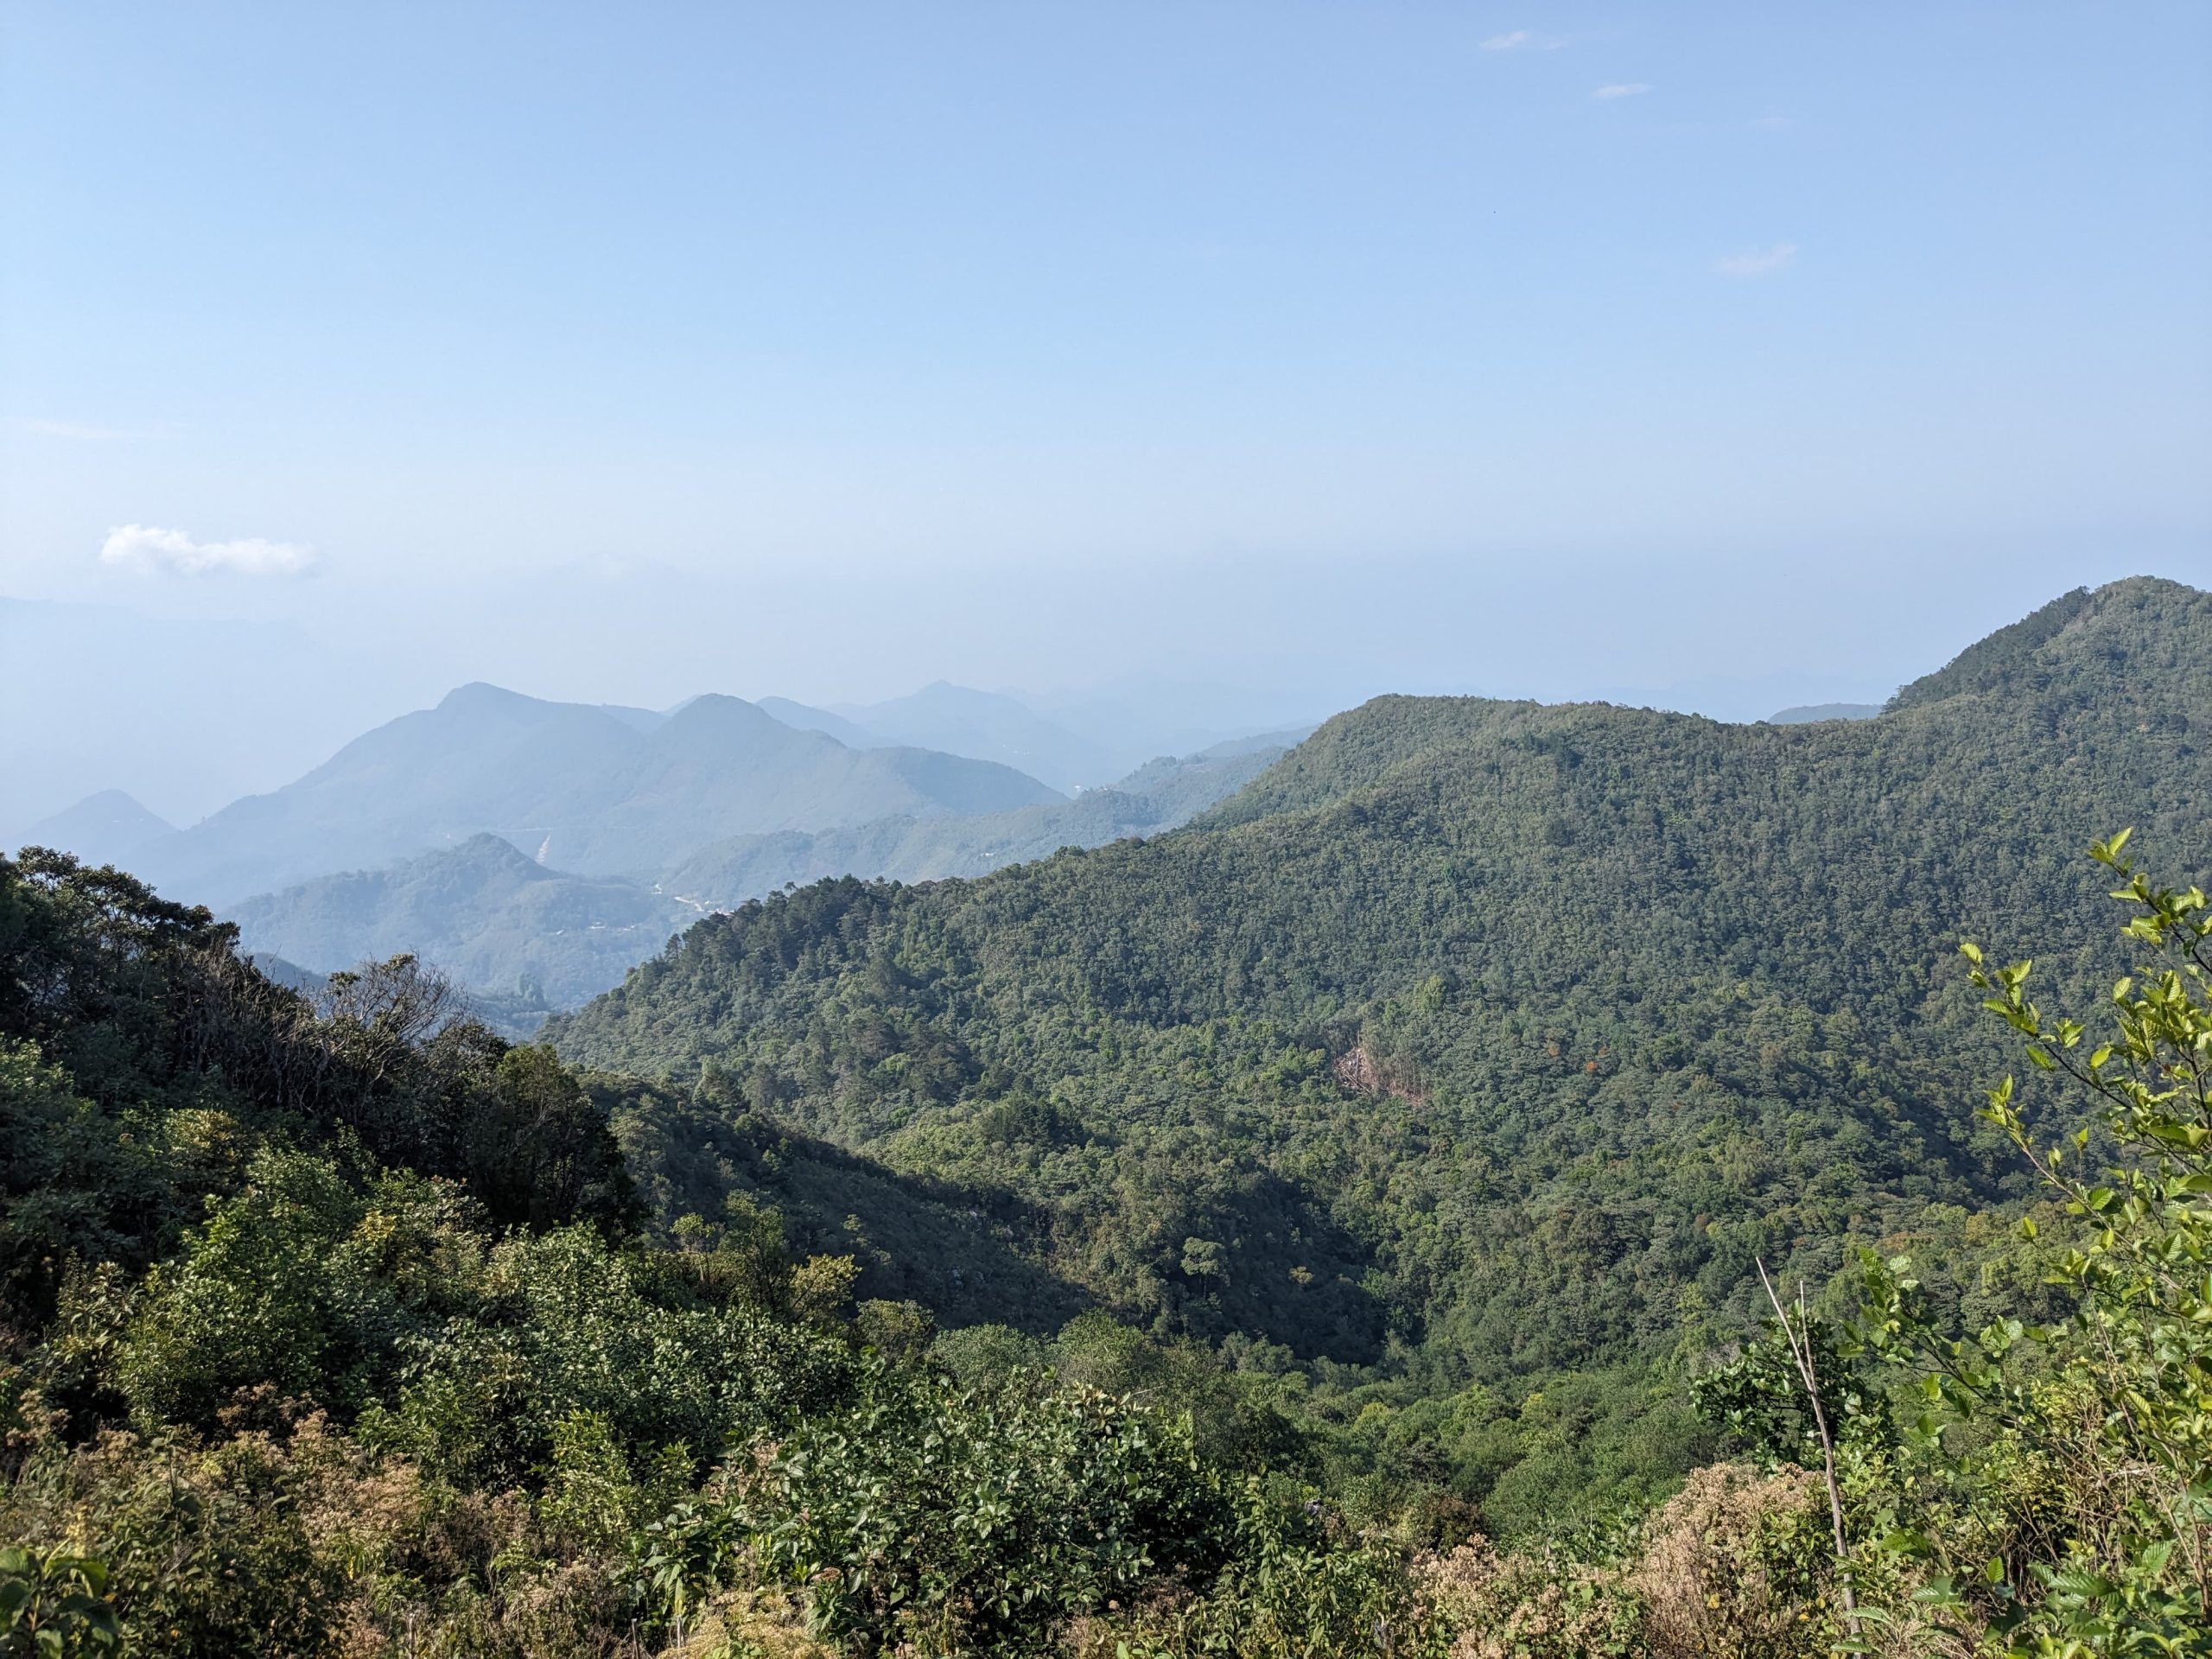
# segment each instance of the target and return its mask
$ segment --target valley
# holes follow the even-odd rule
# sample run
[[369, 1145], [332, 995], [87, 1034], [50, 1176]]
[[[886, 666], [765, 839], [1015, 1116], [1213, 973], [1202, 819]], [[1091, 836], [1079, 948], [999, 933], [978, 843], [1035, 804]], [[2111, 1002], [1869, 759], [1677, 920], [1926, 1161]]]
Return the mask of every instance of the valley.
[[[634, 1562], [682, 1520], [721, 1629], [754, 1642], [804, 1627], [857, 1654], [909, 1632], [916, 1573], [1004, 1573], [1044, 1599], [960, 1637], [1014, 1652], [1173, 1559], [1216, 1587], [1182, 1607], [1241, 1651], [1287, 1612], [1234, 1541], [1282, 1495], [1322, 1520], [1281, 1546], [1352, 1599], [1296, 1615], [1347, 1652], [1377, 1617], [1441, 1632], [1550, 1618], [1540, 1584], [1579, 1573], [1606, 1618], [1656, 1618], [1633, 1586], [1710, 1490], [1808, 1518], [1786, 1389], [1756, 1370], [1777, 1333], [1842, 1343], [1870, 1284], [1929, 1343], [2067, 1313], [2019, 1228], [2070, 1229], [1974, 1090], [2010, 1066], [2012, 1044], [1956, 959], [1962, 938], [2040, 961], [2049, 995], [2082, 1008], [2158, 940], [2188, 951], [2202, 896], [2132, 889], [2164, 931], [2122, 938], [2082, 850], [2123, 829], [2164, 868], [2212, 868], [2212, 594], [2146, 578], [2063, 595], [1903, 688], [1878, 715], [1743, 725], [1607, 705], [1383, 696], [1300, 733], [1238, 741], [1066, 798], [1001, 763], [843, 741], [702, 699], [665, 716], [540, 704], [477, 688], [355, 744], [292, 790], [174, 832], [104, 799], [72, 820], [188, 870], [334, 857], [502, 820], [526, 840], [578, 801], [551, 836], [601, 874], [565, 874], [499, 833], [234, 902], [224, 920], [52, 850], [10, 863], [0, 930], [9, 1170], [0, 1219], [14, 1328], [54, 1333], [11, 1362], [16, 1399], [54, 1402], [36, 1467], [78, 1468], [67, 1422], [170, 1423], [145, 1454], [218, 1501], [195, 1437], [296, 1395], [357, 1459], [458, 1492], [529, 1491], [536, 1536], [665, 1623]], [[1055, 1512], [1128, 1541], [1131, 1566], [1041, 1565], [1042, 1511], [981, 1556], [928, 1520], [1001, 1483], [1075, 1480]], [[1853, 1333], [1853, 1477], [1901, 1504], [1885, 1421], [1926, 1362]], [[1810, 1609], [1901, 1565], [1870, 1543], [1783, 1605]], [[2044, 1134], [2130, 1135], [2091, 1096], [2037, 1103]], [[861, 1558], [861, 1490], [887, 1493], [902, 1540]], [[1125, 1410], [1181, 1474], [1104, 1450]], [[55, 1345], [102, 1321], [120, 1333], [112, 1361]], [[1799, 1325], [1771, 1319], [1768, 1280], [1808, 1287]], [[728, 814], [831, 821], [714, 837]], [[897, 1460], [940, 1441], [970, 1447], [960, 1471]], [[1087, 1451], [1020, 1460], [1073, 1422]], [[1167, 1510], [1126, 1510], [1126, 1482], [1151, 1483]], [[711, 1461], [748, 1445], [767, 1485]], [[798, 797], [739, 791], [757, 777], [797, 778]], [[1135, 1611], [1108, 1628], [1170, 1640]], [[648, 881], [628, 849], [673, 860]]]

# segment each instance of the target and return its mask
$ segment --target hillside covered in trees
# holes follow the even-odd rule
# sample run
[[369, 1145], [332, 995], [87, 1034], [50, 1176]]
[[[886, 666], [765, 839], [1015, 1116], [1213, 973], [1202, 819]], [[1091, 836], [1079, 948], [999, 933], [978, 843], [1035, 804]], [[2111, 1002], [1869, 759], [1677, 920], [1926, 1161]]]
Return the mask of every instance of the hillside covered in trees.
[[[2109, 925], [2076, 868], [2081, 848], [2121, 823], [2177, 868], [2212, 866], [2212, 595], [2147, 579], [2062, 599], [1905, 690], [1874, 721], [1748, 728], [1614, 707], [1387, 697], [1338, 717], [1191, 830], [1037, 862], [976, 882], [817, 885], [709, 921], [549, 1035], [567, 1056], [596, 1065], [697, 1079], [912, 1176], [1001, 1193], [1052, 1271], [1147, 1332], [1218, 1344], [1248, 1368], [1312, 1381], [1351, 1416], [1375, 1402], [1377, 1475], [1427, 1462], [1498, 1517], [1547, 1525], [1684, 1467], [1691, 1431], [1648, 1386], [1756, 1320], [1758, 1257], [1824, 1279], [1858, 1246], [1913, 1237], [1961, 1248], [1974, 1215], [2023, 1190], [2003, 1140], [1959, 1110], [1961, 1080], [1996, 1065], [1999, 1048], [1948, 964], [1960, 938], [2028, 942], [2077, 994], [2118, 970]], [[1509, 1422], [1527, 1400], [1582, 1414], [1566, 1446], [1451, 1419], [1471, 1389]]]
[[2209, 866], [2202, 725], [2212, 705], [2212, 598], [2145, 581], [2065, 599], [1859, 721], [1738, 728], [1631, 710], [1391, 699], [1344, 716], [1192, 830], [924, 887], [830, 880], [707, 920], [538, 1047], [508, 1045], [405, 957], [296, 992], [239, 957], [235, 930], [122, 874], [35, 849], [0, 865], [0, 1643], [7, 1652], [570, 1656], [1426, 1655], [1459, 1659], [2212, 1652], [2212, 906], [2135, 871]]

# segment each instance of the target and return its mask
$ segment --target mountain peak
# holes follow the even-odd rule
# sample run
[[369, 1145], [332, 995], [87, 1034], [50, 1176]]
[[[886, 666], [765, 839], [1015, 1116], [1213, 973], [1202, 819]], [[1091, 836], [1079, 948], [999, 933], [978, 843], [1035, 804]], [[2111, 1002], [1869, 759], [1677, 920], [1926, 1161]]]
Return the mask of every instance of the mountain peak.
[[668, 718], [675, 719], [702, 714], [726, 718], [745, 715], [760, 715], [761, 712], [756, 704], [727, 693], [706, 692], [689, 698], [670, 712]]
[[752, 735], [771, 732], [789, 736], [794, 730], [755, 704], [728, 694], [704, 693], [689, 700], [671, 714], [653, 734], [658, 741], [677, 741], [702, 734], [741, 734]]
[[23, 837], [26, 845], [41, 845], [71, 853], [90, 863], [123, 862], [156, 841], [175, 833], [174, 827], [122, 789], [107, 789], [98, 791], [31, 826]]
[[173, 827], [124, 790], [111, 788], [95, 791], [64, 811], [67, 815], [119, 815], [143, 821], [166, 830]]
[[448, 692], [436, 705], [437, 709], [461, 711], [528, 708], [540, 706], [540, 700], [485, 682], [478, 681], [466, 683]]
[[1968, 647], [1942, 668], [1901, 688], [1887, 706], [1891, 710], [1917, 707], [1964, 694], [2016, 693], [2031, 688], [2065, 662], [2079, 662], [2088, 639], [2094, 635], [2105, 672], [2126, 675], [2139, 657], [2145, 665], [2168, 664], [2181, 634], [2212, 625], [2212, 594], [2165, 578], [2137, 576], [2062, 594], [2017, 622], [1996, 630]]
[[447, 853], [425, 855], [426, 858], [448, 857], [475, 865], [509, 868], [534, 878], [549, 874], [526, 853], [504, 836], [487, 831], [477, 831], [460, 842]]

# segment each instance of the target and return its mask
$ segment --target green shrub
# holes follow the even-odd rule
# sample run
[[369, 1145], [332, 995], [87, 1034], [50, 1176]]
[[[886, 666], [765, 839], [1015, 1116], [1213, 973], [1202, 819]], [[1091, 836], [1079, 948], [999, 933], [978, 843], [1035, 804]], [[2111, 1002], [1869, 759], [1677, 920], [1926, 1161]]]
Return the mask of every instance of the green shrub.
[[[2000, 1631], [2015, 1650], [2040, 1654], [2212, 1654], [2212, 907], [2201, 888], [2158, 888], [2131, 868], [2124, 833], [2091, 850], [2124, 884], [2112, 895], [2133, 912], [2123, 932], [2145, 964], [2111, 988], [2106, 1041], [2075, 1020], [2046, 1015], [2030, 997], [2031, 962], [1993, 966], [1972, 943], [1962, 947], [1986, 1006], [2023, 1037], [2032, 1073], [2083, 1092], [2100, 1108], [2111, 1165], [2100, 1173], [2090, 1129], [2050, 1137], [2010, 1075], [1991, 1091], [1984, 1116], [2010, 1138], [2065, 1210], [2063, 1232], [2045, 1248], [2046, 1270], [2073, 1303], [2069, 1318], [2046, 1326], [2003, 1316], [1970, 1339], [1945, 1338], [1902, 1260], [1871, 1267], [1871, 1341], [1878, 1352], [1927, 1360], [1920, 1380], [1930, 1411], [1916, 1427], [1924, 1476], [1938, 1497], [1885, 1535], [1883, 1550], [1911, 1563], [1918, 1588], [1907, 1621], [1954, 1631]], [[2041, 1231], [2032, 1216], [2020, 1224], [2031, 1240]]]
[[830, 1334], [794, 1325], [741, 1306], [720, 1307], [668, 1294], [668, 1281], [646, 1257], [611, 1247], [595, 1229], [581, 1225], [536, 1236], [516, 1234], [492, 1249], [483, 1273], [480, 1300], [438, 1328], [401, 1338], [404, 1364], [394, 1402], [365, 1414], [363, 1433], [446, 1478], [473, 1484], [519, 1484], [548, 1462], [560, 1427], [581, 1412], [601, 1420], [627, 1457], [650, 1461], [673, 1446], [702, 1466], [761, 1433], [780, 1433], [804, 1415], [836, 1408], [849, 1395], [855, 1365], [847, 1345]]
[[1177, 1596], [1173, 1584], [1162, 1585], [1128, 1618], [1109, 1617], [1084, 1637], [1084, 1650], [1146, 1659], [1223, 1655], [1245, 1659], [1372, 1659], [1442, 1651], [1442, 1632], [1420, 1599], [1402, 1553], [1389, 1541], [1353, 1535], [1311, 1489], [1249, 1475], [1230, 1492], [1230, 1521], [1223, 1541], [1227, 1556], [1218, 1573], [1188, 1597]]
[[1043, 1646], [1070, 1616], [1096, 1609], [1166, 1573], [1210, 1570], [1224, 1542], [1221, 1497], [1192, 1448], [1188, 1427], [1087, 1389], [1059, 1388], [1028, 1373], [970, 1388], [925, 1372], [895, 1370], [873, 1363], [860, 1400], [848, 1413], [810, 1420], [738, 1467], [720, 1504], [674, 1516], [645, 1541], [640, 1571], [665, 1611], [696, 1599], [717, 1580], [747, 1572], [807, 1590], [819, 1630], [864, 1653], [904, 1641], [920, 1652], [1028, 1651]]
[[0, 1654], [10, 1659], [79, 1659], [82, 1656], [112, 1652], [120, 1645], [121, 1630], [114, 1611], [104, 1597], [108, 1571], [101, 1561], [58, 1552], [48, 1554], [18, 1548], [0, 1548]]

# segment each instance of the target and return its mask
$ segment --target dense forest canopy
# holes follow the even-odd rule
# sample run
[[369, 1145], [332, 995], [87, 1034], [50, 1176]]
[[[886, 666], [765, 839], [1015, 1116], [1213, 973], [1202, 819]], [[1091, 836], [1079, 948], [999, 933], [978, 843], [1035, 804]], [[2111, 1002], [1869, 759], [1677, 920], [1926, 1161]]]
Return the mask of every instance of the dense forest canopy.
[[235, 929], [120, 872], [35, 848], [0, 864], [0, 1652], [360, 1655], [1413, 1655], [2202, 1654], [2212, 1650], [2212, 906], [2134, 870], [2211, 868], [2212, 595], [2140, 580], [2063, 599], [1859, 721], [1740, 728], [1639, 710], [1393, 697], [1342, 715], [1197, 825], [960, 881], [822, 881], [702, 922], [537, 1046], [506, 1043], [407, 957], [292, 990], [238, 955]]
[[1573, 1369], [1655, 1366], [1721, 1338], [1755, 1313], [1754, 1255], [1833, 1271], [1849, 1240], [1957, 1229], [1963, 1214], [2019, 1190], [2003, 1146], [1955, 1111], [1961, 1070], [1994, 1062], [1995, 1045], [1945, 963], [1958, 938], [2032, 935], [2077, 990], [2116, 963], [2107, 925], [2074, 868], [2079, 849], [2121, 822], [2182, 868], [2212, 863], [2212, 596], [2148, 579], [2067, 597], [1973, 649], [1876, 721], [1750, 728], [1613, 707], [1385, 697], [1338, 718], [1189, 831], [1059, 856], [979, 880], [912, 887], [826, 882], [707, 922], [549, 1035], [576, 1060], [709, 1083], [906, 1173], [998, 1193], [1042, 1236], [1054, 1272], [1152, 1332], [1254, 1345], [1255, 1353], [1380, 1368], [1421, 1393]]

